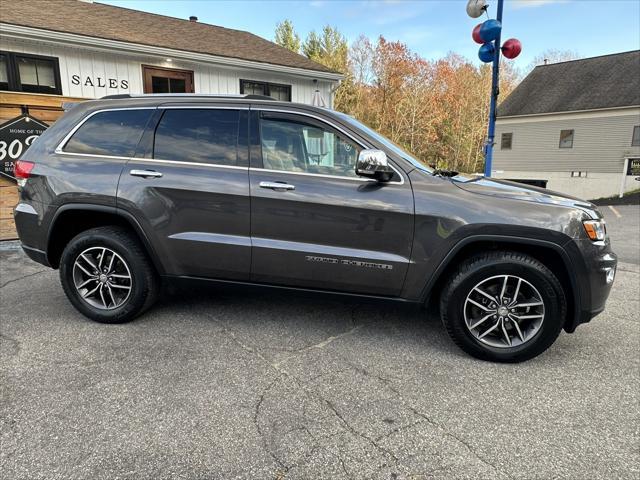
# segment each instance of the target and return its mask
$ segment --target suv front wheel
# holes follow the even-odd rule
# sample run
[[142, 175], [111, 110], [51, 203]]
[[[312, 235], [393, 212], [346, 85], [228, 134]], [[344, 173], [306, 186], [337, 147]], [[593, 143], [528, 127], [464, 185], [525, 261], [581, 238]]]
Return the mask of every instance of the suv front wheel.
[[443, 322], [449, 334], [457, 345], [471, 355], [480, 359], [503, 362], [518, 362], [530, 359], [540, 354], [553, 344], [562, 329], [566, 315], [566, 300], [562, 286], [554, 274], [543, 264], [531, 256], [515, 252], [503, 252], [499, 251], [473, 256], [460, 265], [443, 291], [440, 308]]
[[63, 252], [60, 263], [60, 277], [64, 292], [76, 309], [92, 320], [103, 323], [121, 323], [131, 320], [142, 313], [153, 304], [157, 296], [159, 285], [155, 272], [138, 240], [129, 231], [120, 227], [111, 226], [91, 229], [80, 233], [69, 242]]

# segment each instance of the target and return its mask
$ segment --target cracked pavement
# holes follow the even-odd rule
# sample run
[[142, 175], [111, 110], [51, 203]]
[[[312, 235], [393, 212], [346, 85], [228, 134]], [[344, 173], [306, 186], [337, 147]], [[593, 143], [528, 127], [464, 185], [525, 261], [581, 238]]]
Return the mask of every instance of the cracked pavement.
[[0, 251], [0, 399], [0, 477], [16, 479], [159, 479], [170, 478], [351, 479], [370, 478], [393, 479], [587, 479], [639, 478], [640, 387], [639, 262], [622, 263], [606, 312], [571, 335], [563, 334], [549, 351], [528, 363], [513, 365], [490, 364], [469, 358], [452, 344], [434, 314], [410, 306], [279, 292], [214, 288], [182, 290], [166, 298], [144, 316], [128, 325], [100, 325], [84, 319], [66, 301], [55, 272], [29, 261], [19, 250]]

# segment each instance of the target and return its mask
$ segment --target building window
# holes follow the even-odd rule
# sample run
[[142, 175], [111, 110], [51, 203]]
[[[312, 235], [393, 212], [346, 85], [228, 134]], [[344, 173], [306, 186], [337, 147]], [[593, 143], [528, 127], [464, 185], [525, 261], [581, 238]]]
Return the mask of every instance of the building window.
[[573, 146], [574, 134], [574, 130], [561, 130], [560, 137], [559, 148], [572, 148]]
[[284, 101], [291, 101], [291, 86], [289, 85], [276, 84], [249, 80], [240, 80], [240, 94], [269, 96], [277, 100]]
[[7, 55], [3, 53], [4, 54], [0, 54], [0, 90], [9, 90], [8, 71], [8, 59]]
[[640, 146], [640, 126], [634, 126], [632, 137], [632, 146]]
[[511, 150], [512, 146], [512, 143], [513, 133], [502, 133], [501, 138], [501, 150]]
[[6, 90], [33, 93], [62, 94], [58, 59], [54, 57], [48, 57], [37, 55], [25, 54], [10, 52], [0, 52], [0, 90]]

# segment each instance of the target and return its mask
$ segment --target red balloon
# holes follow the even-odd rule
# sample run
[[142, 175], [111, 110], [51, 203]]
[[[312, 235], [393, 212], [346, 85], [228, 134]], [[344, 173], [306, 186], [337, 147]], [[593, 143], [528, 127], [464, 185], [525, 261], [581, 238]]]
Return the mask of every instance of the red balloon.
[[513, 38], [506, 40], [501, 48], [501, 50], [504, 56], [509, 59], [513, 59], [517, 57], [521, 53], [522, 49], [521, 43], [518, 39]]
[[472, 37], [475, 42], [479, 44], [481, 44], [485, 43], [480, 36], [480, 29], [482, 25], [482, 24], [483, 23], [479, 24], [475, 27], [474, 28], [472, 32]]

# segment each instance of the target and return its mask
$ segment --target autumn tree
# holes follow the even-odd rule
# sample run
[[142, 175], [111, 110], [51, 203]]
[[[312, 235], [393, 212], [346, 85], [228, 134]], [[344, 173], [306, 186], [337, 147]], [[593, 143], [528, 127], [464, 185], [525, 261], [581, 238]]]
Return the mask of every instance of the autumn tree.
[[275, 31], [275, 43], [296, 53], [299, 53], [301, 46], [301, 41], [299, 36], [294, 29], [293, 24], [290, 20], [287, 19], [277, 24]]
[[[344, 78], [335, 92], [334, 108], [349, 114], [381, 133], [404, 148], [425, 164], [469, 173], [481, 171], [484, 163], [483, 148], [487, 134], [492, 71], [491, 65], [474, 63], [454, 53], [435, 61], [429, 61], [417, 55], [401, 42], [389, 41], [381, 36], [374, 41], [362, 35], [349, 47], [345, 38], [336, 28], [325, 26], [321, 33], [310, 32], [301, 46], [302, 53], [309, 58], [343, 74]], [[512, 62], [502, 61], [500, 76], [500, 100], [505, 99], [521, 79], [520, 72]]]

